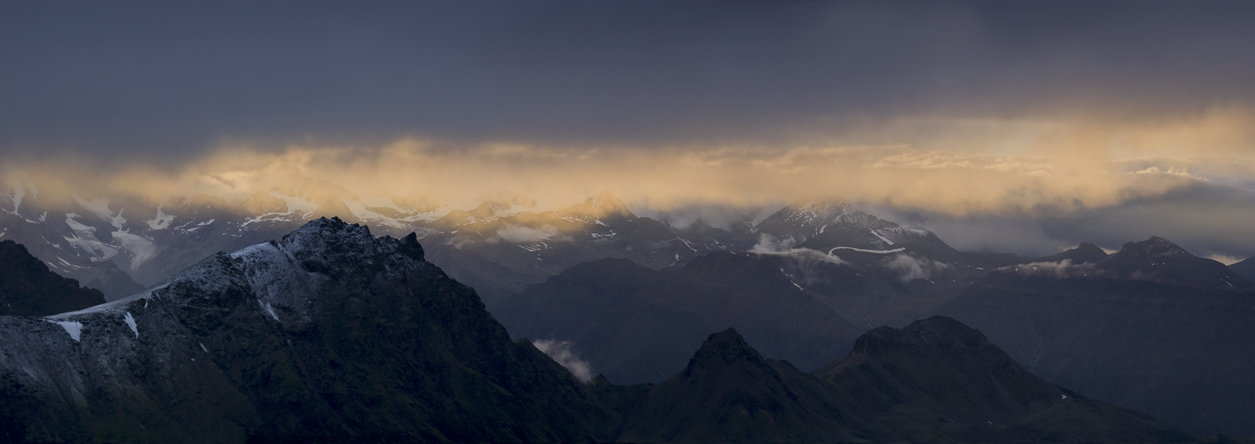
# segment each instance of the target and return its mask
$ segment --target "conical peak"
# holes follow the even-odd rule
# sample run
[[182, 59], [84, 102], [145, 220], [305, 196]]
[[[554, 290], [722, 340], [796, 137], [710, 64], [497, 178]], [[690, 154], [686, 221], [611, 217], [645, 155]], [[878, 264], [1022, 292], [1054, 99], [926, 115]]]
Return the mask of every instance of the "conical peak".
[[830, 198], [826, 199], [802, 199], [778, 211], [757, 224], [751, 231], [770, 234], [777, 236], [787, 236], [809, 238], [822, 234], [826, 228], [846, 227], [865, 228], [876, 230], [901, 228], [895, 223], [889, 222], [855, 209], [849, 202], [839, 198]]
[[[1103, 251], [1102, 249], [1094, 244], [1087, 242], [1082, 242], [1075, 250], [1088, 252], [1095, 251]], [[1102, 253], [1106, 254], [1105, 252]]]
[[587, 199], [583, 203], [561, 210], [560, 213], [566, 216], [583, 220], [615, 217], [634, 218], [635, 214], [630, 211], [625, 204], [616, 197], [610, 191], [606, 191], [598, 195]]
[[948, 317], [934, 316], [927, 319], [917, 321], [901, 329], [884, 326], [871, 330], [856, 340], [853, 354], [874, 354], [903, 349], [939, 351], [966, 349], [980, 349], [990, 344], [982, 333]]
[[690, 361], [689, 368], [717, 366], [725, 366], [729, 364], [740, 362], [760, 363], [764, 360], [759, 353], [751, 347], [735, 329], [729, 327], [727, 330], [709, 335], [705, 341]]
[[1190, 255], [1184, 249], [1164, 238], [1157, 236], [1152, 236], [1148, 240], [1140, 242], [1130, 242], [1123, 245], [1117, 255], [1136, 257], [1163, 257], [1183, 255]]
[[596, 196], [591, 197], [584, 202], [584, 205], [594, 208], [606, 211], [624, 212], [628, 212], [626, 205], [609, 191], [605, 191]]
[[1109, 256], [1106, 252], [1094, 244], [1086, 242], [1082, 242], [1079, 246], [1071, 250], [1074, 259], [1073, 263], [1095, 262]]
[[929, 318], [914, 322], [903, 329], [906, 334], [919, 338], [923, 343], [935, 346], [942, 346], [952, 348], [979, 348], [989, 344], [987, 338], [978, 330], [972, 328], [954, 319], [943, 316], [936, 315]]
[[305, 257], [327, 257], [333, 251], [349, 253], [366, 253], [370, 250], [374, 250], [375, 239], [371, 234], [367, 226], [355, 224], [350, 225], [344, 222], [337, 217], [328, 218], [324, 217], [309, 222], [291, 233], [283, 237], [279, 243], [281, 248], [298, 259]]
[[1060, 262], [1064, 260], [1069, 260], [1071, 264], [1075, 265], [1099, 262], [1109, 256], [1104, 250], [1091, 243], [1083, 242], [1079, 246], [1064, 251], [1055, 255], [1040, 258], [1039, 262]]

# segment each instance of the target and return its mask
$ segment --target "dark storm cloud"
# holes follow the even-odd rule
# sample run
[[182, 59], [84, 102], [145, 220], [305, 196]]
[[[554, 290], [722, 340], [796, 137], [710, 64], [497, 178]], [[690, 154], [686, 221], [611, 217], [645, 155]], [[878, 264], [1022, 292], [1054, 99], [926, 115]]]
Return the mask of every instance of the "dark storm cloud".
[[845, 133], [868, 121], [905, 115], [998, 116], [1087, 114], [1137, 118], [1195, 112], [1211, 106], [1249, 106], [1255, 97], [1255, 26], [1249, 26], [1255, 2], [963, 2], [589, 2], [395, 2], [349, 3], [312, 2], [222, 3], [10, 2], [0, 7], [0, 146], [9, 153], [92, 152], [96, 157], [178, 161], [194, 158], [224, 139], [277, 145], [301, 141], [377, 143], [403, 136], [431, 137], [456, 142], [502, 141], [558, 145], [635, 146], [805, 143], [808, 137]]

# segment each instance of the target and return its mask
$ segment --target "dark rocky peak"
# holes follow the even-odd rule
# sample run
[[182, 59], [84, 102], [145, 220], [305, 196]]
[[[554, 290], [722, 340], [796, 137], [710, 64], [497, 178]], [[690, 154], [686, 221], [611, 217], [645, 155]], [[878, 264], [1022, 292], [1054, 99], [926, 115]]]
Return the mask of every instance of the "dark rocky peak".
[[[849, 357], [825, 367], [816, 374], [841, 394], [847, 403], [859, 405], [859, 412], [884, 412], [885, 428], [906, 437], [872, 437], [874, 441], [930, 441], [938, 439], [937, 435], [913, 432], [899, 420], [917, 413], [917, 418], [942, 426], [937, 430], [960, 442], [1099, 441], [1155, 441], [1163, 439], [1154, 437], [1163, 432], [1162, 426], [1147, 418], [1083, 398], [1047, 382], [1027, 371], [998, 347], [988, 342], [983, 334], [950, 318], [935, 316], [899, 329], [880, 327], [865, 334]], [[1053, 431], [1048, 434], [1033, 429]]]
[[417, 241], [417, 237], [413, 232], [400, 241], [389, 236], [374, 237], [367, 226], [363, 225], [346, 223], [336, 217], [328, 218], [324, 217], [307, 223], [302, 227], [287, 235], [276, 246], [311, 271], [320, 272], [334, 266], [345, 266], [357, 264], [368, 264], [386, 258], [380, 257], [403, 252], [409, 258], [419, 261], [423, 261], [423, 250]]
[[1097, 262], [1096, 266], [1121, 278], [1156, 281], [1185, 285], [1208, 287], [1239, 288], [1249, 286], [1250, 282], [1219, 262], [1209, 259], [1194, 256], [1179, 246], [1162, 237], [1154, 236], [1145, 241], [1126, 243], [1120, 251]]
[[942, 316], [934, 316], [927, 319], [917, 321], [901, 329], [884, 326], [873, 329], [857, 339], [851, 355], [875, 355], [889, 353], [906, 353], [926, 355], [941, 354], [958, 350], [980, 350], [990, 346], [985, 336], [978, 331], [950, 318]]
[[759, 353], [747, 343], [741, 335], [733, 327], [723, 331], [709, 335], [705, 341], [690, 360], [685, 370], [673, 378], [686, 379], [707, 377], [713, 374], [725, 374], [731, 372], [741, 373], [741, 378], [746, 374], [758, 374], [769, 375], [778, 380], [777, 373]]
[[1229, 269], [1248, 280], [1255, 281], [1255, 255], [1242, 261], [1229, 265]]
[[1036, 262], [1059, 262], [1065, 260], [1069, 260], [1071, 264], [1075, 265], [1091, 263], [1095, 263], [1106, 258], [1108, 255], [1105, 251], [1093, 244], [1086, 242], [1082, 242], [1078, 247], [1070, 249], [1054, 255], [1044, 257], [1034, 260]]
[[416, 232], [412, 232], [401, 239], [401, 245], [400, 252], [418, 261], [425, 261], [425, 252], [418, 240]]
[[1148, 240], [1140, 242], [1129, 242], [1123, 245], [1118, 254], [1136, 257], [1168, 257], [1186, 255], [1190, 254], [1183, 249], [1167, 239], [1157, 236], [1152, 236]]
[[610, 192], [606, 191], [597, 196], [591, 197], [579, 204], [567, 207], [556, 212], [560, 217], [571, 218], [585, 222], [606, 221], [621, 219], [635, 219], [636, 215], [629, 210], [626, 205]]
[[31, 316], [44, 316], [69, 311], [78, 310], [106, 302], [103, 295], [99, 290], [79, 286], [76, 280], [64, 278], [50, 271], [47, 265], [30, 254], [24, 246], [11, 240], [0, 241], [0, 315]]
[[752, 361], [763, 359], [744, 339], [734, 328], [729, 328], [723, 331], [711, 334], [692, 358], [692, 362], [727, 364], [744, 361]]

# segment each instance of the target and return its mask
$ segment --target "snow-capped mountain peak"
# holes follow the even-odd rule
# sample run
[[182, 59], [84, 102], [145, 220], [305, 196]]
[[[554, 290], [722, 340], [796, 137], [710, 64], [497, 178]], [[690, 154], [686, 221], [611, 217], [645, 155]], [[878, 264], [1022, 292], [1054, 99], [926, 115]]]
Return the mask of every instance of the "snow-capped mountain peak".
[[571, 206], [558, 211], [560, 216], [585, 222], [590, 222], [608, 219], [617, 219], [621, 218], [632, 219], [637, 216], [628, 209], [626, 205], [609, 191], [605, 191], [598, 196], [590, 197], [580, 204]]
[[832, 229], [856, 229], [864, 231], [876, 238], [883, 239], [886, 246], [892, 245], [895, 241], [879, 230], [901, 229], [898, 225], [857, 210], [849, 203], [842, 199], [829, 199], [825, 200], [800, 200], [782, 209], [754, 226], [752, 232], [766, 234], [781, 238], [789, 237], [801, 241], [819, 236]]

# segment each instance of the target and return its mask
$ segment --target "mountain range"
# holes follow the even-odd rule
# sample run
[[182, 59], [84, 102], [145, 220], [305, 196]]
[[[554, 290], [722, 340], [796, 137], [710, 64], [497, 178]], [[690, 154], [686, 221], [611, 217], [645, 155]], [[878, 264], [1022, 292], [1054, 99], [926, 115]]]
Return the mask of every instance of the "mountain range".
[[1154, 237], [1145, 241], [1128, 243], [1119, 251], [1093, 263], [1075, 264], [1067, 261], [1021, 265], [992, 272], [937, 311], [980, 329], [1029, 370], [1047, 380], [1103, 400], [1142, 411], [1195, 430], [1217, 430], [1244, 435], [1255, 435], [1255, 403], [1248, 394], [1255, 393], [1255, 377], [1248, 371], [1255, 362], [1252, 346], [1255, 342], [1255, 286], [1233, 270], [1214, 261], [1194, 256], [1165, 239]]
[[[235, 204], [205, 196], [163, 203], [69, 197], [71, 210], [29, 190], [2, 195], [0, 238], [16, 240], [54, 272], [102, 290], [107, 301], [130, 300], [221, 251], [235, 251], [285, 236], [316, 215], [339, 215], [400, 239], [413, 235], [424, 247], [424, 260], [470, 288], [516, 342], [531, 337], [544, 352], [570, 354], [558, 362], [584, 365], [583, 375], [603, 374], [609, 384], [664, 383], [681, 371], [708, 333], [731, 328], [767, 360], [782, 360], [804, 372], [815, 372], [854, 349], [860, 335], [882, 325], [901, 328], [940, 313], [980, 329], [1019, 364], [1048, 381], [1095, 399], [1154, 414], [1173, 426], [1196, 432], [1253, 435], [1252, 407], [1240, 394], [1251, 393], [1250, 379], [1242, 374], [1252, 341], [1251, 259], [1229, 266], [1194, 256], [1163, 238], [1131, 243], [1112, 255], [1091, 244], [1042, 258], [955, 250], [931, 232], [903, 227], [860, 211], [841, 200], [800, 200], [759, 221], [747, 219], [722, 229], [697, 222], [682, 227], [634, 214], [609, 192], [558, 210], [542, 211], [526, 200], [491, 201], [469, 211], [442, 211], [422, 201], [366, 199], [327, 182], [307, 182], [290, 189], [259, 192]], [[57, 291], [92, 292], [67, 281]], [[98, 303], [88, 296], [74, 306]], [[48, 311], [13, 314], [47, 315]]]
[[851, 353], [809, 374], [787, 362], [763, 358], [734, 328], [707, 336], [681, 371], [658, 384], [614, 385], [601, 376], [585, 384], [527, 340], [511, 341], [471, 288], [452, 279], [428, 260], [416, 235], [374, 237], [366, 227], [323, 218], [309, 223], [282, 238], [208, 257], [143, 293], [74, 311], [47, 316], [0, 316], [0, 435], [38, 441], [215, 442], [369, 441], [373, 442], [490, 441], [899, 441], [903, 440], [1094, 441], [1186, 441], [1200, 438], [1173, 430], [1148, 416], [1091, 399], [1036, 378], [978, 332], [948, 318], [934, 317], [897, 329], [882, 326], [857, 338]]
[[[440, 209], [428, 203], [398, 198], [362, 198], [351, 191], [324, 181], [307, 181], [281, 190], [259, 191], [236, 203], [204, 195], [158, 203], [139, 199], [83, 198], [77, 195], [51, 196], [28, 186], [0, 194], [0, 237], [21, 243], [56, 272], [103, 291], [110, 300], [134, 294], [219, 251], [231, 251], [288, 233], [314, 217], [334, 216], [350, 222], [371, 224], [379, 232], [399, 237], [415, 231], [428, 247], [429, 256], [453, 277], [475, 287], [489, 306], [584, 261], [608, 258], [624, 258], [656, 270], [680, 265], [712, 251], [747, 251], [760, 244], [765, 248], [807, 248], [857, 263], [876, 262], [895, 252], [959, 265], [949, 277], [931, 282], [968, 282], [971, 266], [984, 268], [1012, 263], [1022, 258], [1006, 255], [957, 252], [928, 231], [905, 228], [855, 209], [842, 200], [802, 200], [784, 208], [761, 221], [745, 220], [722, 229], [698, 222], [680, 226], [637, 215], [609, 192], [588, 198], [585, 202], [555, 210], [537, 210], [533, 202], [519, 199], [486, 202], [468, 211]], [[940, 271], [904, 260], [893, 266], [924, 277]], [[897, 325], [914, 318], [906, 315], [896, 318]]]

